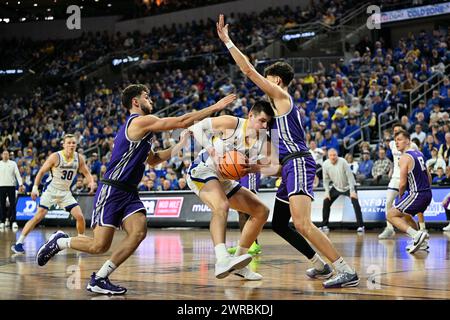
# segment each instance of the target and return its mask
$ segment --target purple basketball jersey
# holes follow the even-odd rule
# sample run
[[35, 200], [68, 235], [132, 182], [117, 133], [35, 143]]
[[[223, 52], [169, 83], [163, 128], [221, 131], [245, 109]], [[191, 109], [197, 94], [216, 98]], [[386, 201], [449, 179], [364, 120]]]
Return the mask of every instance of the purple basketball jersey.
[[409, 150], [404, 153], [408, 155], [414, 160], [414, 165], [412, 170], [408, 174], [408, 180], [407, 191], [412, 192], [419, 192], [429, 190], [431, 188], [427, 171], [425, 163], [423, 154], [419, 151], [413, 150]]
[[[305, 132], [301, 115], [298, 109], [293, 102], [292, 97], [290, 97], [291, 103], [291, 108], [288, 113], [274, 118], [271, 127], [271, 138], [274, 148], [278, 150], [280, 162], [287, 156], [294, 153], [301, 152], [310, 153], [305, 141]], [[279, 200], [287, 202], [291, 196], [298, 195], [305, 195], [314, 200], [313, 186], [316, 170], [316, 164], [312, 156], [305, 157], [293, 158], [284, 163], [282, 170], [282, 181], [278, 189], [276, 196]]]
[[294, 104], [291, 96], [291, 109], [287, 114], [280, 116], [274, 117], [271, 127], [272, 141], [278, 150], [280, 161], [288, 155], [297, 152], [308, 152], [309, 150], [305, 141], [305, 130], [303, 124], [302, 118], [298, 109]]
[[[132, 114], [127, 119], [126, 124], [121, 127], [115, 137], [111, 160], [107, 168], [104, 178], [113, 180], [132, 185], [138, 185], [142, 178], [145, 168], [145, 163], [151, 148], [151, 140], [152, 136], [150, 132], [140, 140], [134, 141], [130, 140], [126, 132], [129, 125], [132, 120], [139, 116], [138, 114]], [[117, 228], [130, 216], [138, 212], [146, 213], [145, 207], [140, 199], [138, 192], [127, 192], [107, 184], [100, 183], [94, 199], [94, 207], [91, 220], [91, 226], [94, 227], [98, 225]]]
[[424, 160], [423, 155], [420, 151], [413, 150], [409, 150], [404, 153], [408, 155], [414, 160], [414, 167], [408, 174], [407, 179], [408, 181], [406, 191], [401, 197], [397, 197], [394, 202], [394, 207], [398, 209], [399, 211], [413, 215], [424, 212], [432, 201], [432, 194], [428, 175]]
[[127, 184], [138, 185], [142, 178], [145, 168], [145, 163], [151, 148], [151, 140], [153, 134], [149, 133], [140, 140], [134, 141], [129, 139], [126, 132], [129, 125], [132, 120], [139, 116], [138, 114], [131, 114], [127, 119], [126, 124], [120, 128], [115, 138], [111, 159], [108, 165], [104, 178], [127, 183]]

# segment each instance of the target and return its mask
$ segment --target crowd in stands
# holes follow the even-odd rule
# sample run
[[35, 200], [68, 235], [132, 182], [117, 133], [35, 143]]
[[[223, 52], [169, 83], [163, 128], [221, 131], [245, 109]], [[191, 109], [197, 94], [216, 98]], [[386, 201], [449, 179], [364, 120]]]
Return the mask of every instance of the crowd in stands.
[[[2, 59], [0, 66], [11, 69], [26, 66], [30, 68], [48, 81], [48, 77], [68, 77], [92, 70], [105, 63], [110, 63], [112, 58], [122, 58], [131, 55], [140, 57], [143, 65], [167, 60], [182, 59], [193, 56], [217, 53], [223, 50], [223, 46], [215, 34], [215, 20], [210, 19], [181, 24], [173, 24], [152, 29], [148, 33], [134, 32], [109, 34], [105, 32], [87, 32], [74, 39], [34, 42], [28, 39], [9, 39], [0, 41], [2, 49]], [[354, 5], [352, 1], [332, 0], [311, 1], [310, 5], [304, 8], [292, 8], [288, 6], [269, 8], [259, 13], [233, 13], [227, 16], [227, 21], [231, 26], [231, 33], [236, 44], [241, 47], [250, 46], [246, 53], [249, 54], [262, 48], [282, 30], [303, 23], [323, 19], [329, 24], [335, 24], [331, 20], [339, 19], [345, 11]], [[195, 5], [198, 1], [173, 1], [173, 5], [182, 8]], [[153, 8], [171, 8], [171, 0], [165, 6], [155, 6], [153, 1], [149, 5]], [[31, 61], [41, 61], [40, 65], [32, 64]], [[208, 2], [219, 2], [215, 0]]]
[[[393, 118], [385, 112], [399, 107], [397, 117], [411, 133], [414, 141], [421, 148], [432, 171], [435, 183], [450, 183], [450, 116], [450, 82], [444, 71], [450, 60], [450, 36], [437, 29], [430, 33], [408, 34], [390, 49], [381, 38], [373, 43], [366, 37], [355, 47], [353, 58], [348, 61], [341, 61], [326, 68], [320, 65], [316, 72], [303, 76], [295, 76], [290, 89], [295, 103], [303, 115], [309, 145], [318, 165], [317, 187], [321, 185], [320, 166], [331, 148], [337, 149], [339, 155], [346, 158], [360, 184], [386, 184], [392, 171], [392, 156], [388, 144], [393, 139], [391, 131], [386, 130], [379, 137], [378, 122]], [[77, 82], [77, 88], [67, 85], [41, 87], [30, 95], [0, 97], [0, 117], [8, 117], [0, 122], [0, 147], [10, 151], [24, 178], [26, 189], [30, 191], [35, 175], [50, 153], [61, 149], [60, 140], [65, 133], [74, 133], [78, 141], [79, 152], [86, 155], [88, 164], [97, 182], [102, 176], [109, 160], [115, 134], [126, 118], [126, 111], [120, 104], [120, 91], [129, 84], [139, 82], [148, 86], [154, 105], [154, 112], [169, 115], [164, 110], [174, 103], [178, 106], [174, 115], [205, 108], [232, 91], [238, 94], [238, 100], [223, 113], [246, 117], [251, 106], [263, 93], [243, 76], [230, 78], [227, 71], [228, 59], [218, 63], [217, 56], [208, 63], [179, 69], [169, 63], [157, 71], [141, 61], [121, 82], [113, 85], [107, 84], [100, 79], [87, 79]], [[153, 168], [148, 167], [139, 188], [144, 191], [186, 189], [186, 172], [192, 159], [190, 154], [183, 154]], [[431, 97], [419, 102], [418, 106], [410, 106], [403, 93], [427, 82], [428, 78], [435, 74], [444, 79], [442, 85], [434, 90]], [[127, 42], [133, 49], [152, 44], [153, 39], [137, 34], [130, 34], [117, 43], [106, 44], [111, 39], [94, 36], [86, 42], [87, 48], [92, 39], [107, 47]], [[164, 50], [172, 46], [178, 29], [174, 25], [153, 38], [162, 40], [153, 44], [161, 50], [148, 56], [161, 60]], [[155, 149], [165, 149], [177, 141], [168, 134], [158, 134], [154, 142]], [[217, 42], [214, 30], [199, 23], [197, 31], [209, 33], [210, 44]], [[74, 192], [86, 191], [87, 183], [80, 176], [74, 186]], [[248, 33], [242, 32], [235, 43], [242, 42], [241, 47], [252, 43]], [[193, 40], [185, 42], [190, 54], [203, 50]], [[261, 187], [277, 187], [276, 178], [263, 177]], [[92, 55], [93, 59], [107, 51], [100, 44]], [[248, 28], [264, 27], [265, 22], [255, 25], [249, 23]], [[232, 16], [229, 18], [245, 21], [247, 16]], [[218, 43], [214, 50], [225, 51]], [[83, 49], [83, 40], [77, 45]]]

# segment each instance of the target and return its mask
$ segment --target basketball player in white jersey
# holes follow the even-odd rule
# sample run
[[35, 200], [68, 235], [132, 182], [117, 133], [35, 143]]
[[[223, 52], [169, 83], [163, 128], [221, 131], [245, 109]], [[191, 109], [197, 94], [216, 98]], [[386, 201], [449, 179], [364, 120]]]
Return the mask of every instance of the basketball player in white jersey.
[[[247, 254], [250, 247], [262, 229], [268, 217], [269, 210], [256, 195], [246, 188], [242, 187], [237, 181], [228, 179], [221, 174], [217, 167], [219, 160], [227, 151], [236, 150], [246, 155], [251, 163], [261, 159], [261, 155], [265, 154], [265, 148], [267, 141], [266, 129], [274, 114], [270, 104], [264, 101], [257, 101], [250, 111], [248, 119], [244, 119], [231, 116], [223, 116], [205, 119], [189, 128], [197, 142], [204, 148], [198, 155], [196, 159], [191, 165], [188, 171], [187, 181], [189, 186], [212, 211], [210, 230], [215, 249], [216, 260], [215, 271], [216, 278], [221, 279], [232, 273], [248, 280], [261, 280], [263, 276], [250, 270], [247, 266], [252, 260], [251, 256]], [[230, 207], [238, 211], [249, 214], [250, 218], [246, 223], [242, 231], [238, 245], [234, 256], [229, 256], [225, 243], [228, 211]], [[208, 134], [213, 134], [212, 140]], [[261, 129], [264, 133], [260, 134]]]
[[[385, 212], [387, 213], [392, 206], [399, 192], [400, 178], [400, 171], [399, 160], [402, 154], [397, 148], [394, 140], [392, 140], [389, 145], [392, 152], [394, 163], [393, 173], [390, 182], [388, 186]], [[383, 232], [379, 235], [379, 239], [389, 239], [394, 237], [395, 235], [394, 227], [390, 222], [386, 221], [387, 225]], [[393, 135], [395, 136], [399, 131], [404, 130], [406, 131], [405, 127], [400, 123], [396, 123], [393, 127]], [[424, 220], [423, 213], [419, 213], [418, 215], [420, 230], [425, 230], [425, 225]], [[411, 141], [410, 149], [415, 150], [420, 150], [415, 143]], [[422, 248], [427, 247], [428, 243], [426, 241]]]
[[83, 157], [75, 152], [77, 144], [75, 136], [71, 134], [66, 134], [63, 139], [63, 150], [51, 154], [40, 169], [35, 179], [31, 194], [32, 199], [35, 200], [39, 195], [38, 187], [42, 178], [46, 172], [50, 171], [50, 174], [46, 182], [46, 186], [40, 200], [38, 211], [34, 217], [26, 223], [18, 240], [10, 249], [15, 253], [25, 253], [23, 246], [26, 237], [45, 216], [52, 205], [56, 204], [61, 208], [71, 213], [76, 220], [76, 227], [79, 235], [84, 235], [85, 229], [85, 221], [80, 207], [70, 191], [70, 187], [78, 172], [82, 173], [87, 179], [91, 195], [95, 187], [95, 183], [91, 175]]

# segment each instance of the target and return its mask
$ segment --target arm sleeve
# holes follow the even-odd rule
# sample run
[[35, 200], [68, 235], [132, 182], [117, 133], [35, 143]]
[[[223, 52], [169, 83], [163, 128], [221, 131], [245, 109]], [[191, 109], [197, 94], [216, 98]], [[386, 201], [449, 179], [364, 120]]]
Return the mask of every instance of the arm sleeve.
[[189, 130], [192, 132], [195, 139], [201, 146], [206, 148], [211, 147], [212, 147], [212, 143], [207, 134], [208, 133], [212, 132], [212, 120], [211, 118], [207, 118], [189, 127]]

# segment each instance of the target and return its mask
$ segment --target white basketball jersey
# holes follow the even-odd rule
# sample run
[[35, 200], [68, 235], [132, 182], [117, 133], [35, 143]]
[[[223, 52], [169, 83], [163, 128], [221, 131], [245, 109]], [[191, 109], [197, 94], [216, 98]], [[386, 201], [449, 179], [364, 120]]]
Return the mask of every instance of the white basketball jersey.
[[70, 187], [73, 181], [77, 174], [79, 166], [79, 157], [77, 152], [74, 152], [74, 158], [69, 162], [65, 157], [63, 151], [58, 151], [57, 153], [59, 160], [57, 165], [51, 169], [51, 173], [47, 181], [48, 185], [55, 188], [59, 190], [70, 191]]
[[[248, 119], [238, 118], [238, 123], [232, 135], [224, 139], [218, 136], [213, 137], [213, 145], [215, 149], [219, 156], [223, 156], [227, 151], [235, 150], [240, 152], [248, 157], [250, 163], [256, 163], [256, 161], [261, 159], [264, 157], [261, 153], [262, 148], [267, 139], [267, 135], [261, 136], [260, 134], [259, 139], [248, 144], [245, 138], [248, 133], [247, 130]], [[213, 160], [209, 157], [205, 162], [209, 167], [214, 167]]]
[[[400, 173], [399, 160], [402, 154], [403, 153], [399, 151], [396, 146], [395, 141], [390, 141], [390, 148], [392, 152], [394, 163], [394, 167], [393, 174], [391, 178], [392, 179], [400, 179]], [[411, 146], [409, 150], [419, 150], [418, 146], [413, 142], [411, 142]]]

